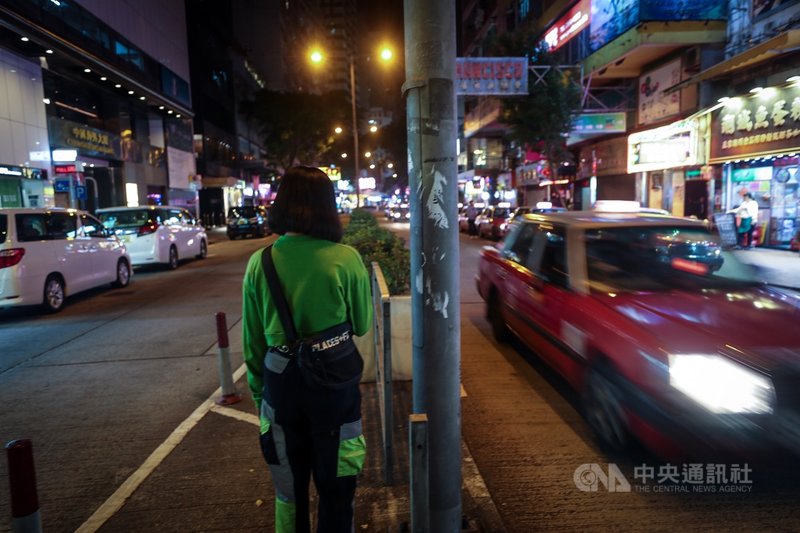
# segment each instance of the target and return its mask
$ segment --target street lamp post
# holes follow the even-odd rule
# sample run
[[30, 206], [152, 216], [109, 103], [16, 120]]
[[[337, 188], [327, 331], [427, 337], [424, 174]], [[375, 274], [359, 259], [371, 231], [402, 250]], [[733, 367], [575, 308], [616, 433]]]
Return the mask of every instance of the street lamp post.
[[349, 57], [350, 86], [352, 115], [352, 123], [354, 150], [354, 182], [356, 194], [356, 208], [360, 208], [360, 185], [359, 180], [360, 176], [359, 153], [358, 132], [356, 99], [355, 80], [355, 67], [352, 53]]
[[[356, 194], [356, 208], [360, 207], [360, 185], [359, 181], [360, 167], [359, 161], [360, 157], [359, 150], [358, 131], [355, 74], [355, 61], [354, 56], [351, 52], [348, 56], [349, 62], [350, 90], [352, 117], [352, 128], [354, 151], [353, 150], [354, 162], [354, 183]], [[324, 61], [324, 56], [322, 52], [318, 50], [313, 49], [309, 57], [312, 63], [319, 64]], [[388, 47], [384, 46], [380, 52], [380, 58], [385, 62], [391, 61], [393, 57], [393, 53]]]

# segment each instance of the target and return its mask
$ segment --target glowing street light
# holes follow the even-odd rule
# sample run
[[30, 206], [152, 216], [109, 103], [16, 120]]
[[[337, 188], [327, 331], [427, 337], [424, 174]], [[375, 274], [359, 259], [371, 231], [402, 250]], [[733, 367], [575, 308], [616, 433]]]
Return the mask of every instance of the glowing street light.
[[334, 130], [336, 134], [341, 134], [343, 130], [341, 127], [337, 126]]
[[[355, 62], [352, 53], [348, 57], [349, 66], [350, 88], [350, 95], [352, 115], [353, 144], [354, 148], [354, 180], [356, 196], [356, 207], [360, 207], [360, 191], [359, 176], [360, 172], [358, 155], [359, 151], [356, 97], [355, 70]], [[387, 46], [383, 46], [379, 53], [381, 60], [385, 62], [391, 61], [393, 57], [393, 51]], [[309, 55], [311, 62], [318, 64], [322, 63], [325, 59], [322, 52], [315, 49]], [[377, 131], [377, 126], [374, 126], [369, 129], [373, 133]], [[347, 153], [342, 153], [342, 159], [347, 159]]]
[[346, 159], [348, 156], [348, 154], [343, 152], [341, 155], [342, 160], [343, 159]]
[[365, 152], [364, 156], [366, 157], [364, 158], [370, 158], [371, 156], [372, 155], [370, 151], [366, 151], [368, 152]]
[[378, 127], [374, 125], [369, 128], [370, 133], [371, 132], [374, 133], [378, 131]]
[[395, 166], [391, 162], [387, 164], [387, 168], [391, 169]]
[[372, 170], [375, 169], [375, 164], [370, 164], [369, 168]]

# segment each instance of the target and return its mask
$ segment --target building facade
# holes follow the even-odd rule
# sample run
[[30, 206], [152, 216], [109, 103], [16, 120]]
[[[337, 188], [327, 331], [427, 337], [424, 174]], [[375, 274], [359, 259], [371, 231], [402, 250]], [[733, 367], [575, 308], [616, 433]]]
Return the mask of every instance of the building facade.
[[118, 205], [171, 204], [197, 209], [197, 185], [192, 144], [192, 115], [183, 0], [130, 2], [120, 1], [6, 1], [0, 9], [0, 23], [6, 28], [0, 46], [0, 63], [5, 72], [5, 109], [0, 109], [0, 134], [12, 142], [1, 143], [0, 166], [6, 167], [14, 185], [3, 177], [2, 205], [48, 205], [81, 207], [89, 209]]

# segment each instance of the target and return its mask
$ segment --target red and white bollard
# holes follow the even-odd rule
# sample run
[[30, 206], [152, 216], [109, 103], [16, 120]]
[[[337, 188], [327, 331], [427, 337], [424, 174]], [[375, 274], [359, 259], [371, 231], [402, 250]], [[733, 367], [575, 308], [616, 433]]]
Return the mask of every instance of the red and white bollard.
[[231, 405], [241, 401], [241, 396], [236, 390], [232, 374], [230, 359], [228, 333], [226, 321], [226, 316], [224, 312], [219, 312], [215, 314], [218, 340], [218, 364], [222, 394], [215, 402], [220, 405]]
[[6, 444], [10, 488], [12, 519], [12, 533], [41, 533], [42, 531], [37, 492], [35, 471], [33, 459], [32, 442], [28, 439], [18, 439]]

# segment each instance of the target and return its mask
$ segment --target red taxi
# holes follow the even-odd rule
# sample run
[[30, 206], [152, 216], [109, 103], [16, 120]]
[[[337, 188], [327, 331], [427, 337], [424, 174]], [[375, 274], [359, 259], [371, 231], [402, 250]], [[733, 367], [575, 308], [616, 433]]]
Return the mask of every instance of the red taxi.
[[590, 211], [524, 215], [515, 219], [505, 240], [496, 247], [484, 247], [476, 280], [496, 339], [503, 341], [512, 331], [582, 395], [586, 420], [602, 445], [615, 450], [625, 449], [634, 438], [661, 456], [672, 457], [713, 450], [738, 451], [775, 445], [800, 453], [800, 304], [800, 295], [768, 287], [752, 277], [751, 271], [722, 246], [704, 221], [640, 213], [627, 205], [608, 212]]

